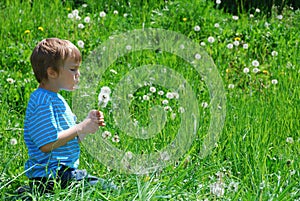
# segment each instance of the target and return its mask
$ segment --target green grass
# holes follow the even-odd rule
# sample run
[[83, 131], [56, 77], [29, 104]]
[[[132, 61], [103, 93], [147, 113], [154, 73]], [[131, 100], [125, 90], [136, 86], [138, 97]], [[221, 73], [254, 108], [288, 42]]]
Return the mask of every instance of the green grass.
[[[120, 34], [126, 31], [145, 28], [158, 28], [170, 30], [183, 34], [197, 43], [206, 42], [202, 47], [212, 58], [222, 78], [226, 94], [226, 120], [218, 141], [208, 156], [200, 158], [202, 145], [210, 124], [210, 105], [206, 108], [201, 107], [203, 102], [211, 103], [207, 86], [192, 66], [182, 59], [169, 53], [149, 50], [133, 52], [117, 59], [103, 74], [103, 78], [95, 89], [94, 106], [98, 107], [96, 95], [102, 86], [107, 85], [113, 90], [125, 74], [142, 65], [157, 64], [168, 66], [183, 76], [192, 88], [197, 100], [200, 117], [198, 132], [191, 146], [181, 158], [166, 167], [145, 175], [126, 174], [101, 163], [89, 153], [88, 147], [82, 145], [80, 168], [87, 169], [90, 173], [106, 179], [113, 180], [121, 189], [112, 193], [97, 187], [93, 188], [73, 187], [68, 190], [55, 189], [55, 194], [41, 196], [41, 200], [203, 200], [300, 200], [300, 163], [299, 159], [300, 147], [300, 114], [300, 71], [299, 64], [300, 53], [299, 42], [300, 12], [284, 8], [282, 20], [278, 19], [275, 8], [272, 16], [268, 18], [259, 13], [241, 13], [238, 20], [234, 20], [232, 16], [214, 8], [213, 2], [203, 1], [196, 3], [188, 1], [149, 1], [145, 2], [133, 1], [129, 4], [122, 0], [111, 3], [89, 0], [86, 7], [56, 0], [51, 2], [41, 0], [20, 2], [15, 0], [0, 2], [0, 25], [0, 76], [0, 196], [2, 200], [23, 200], [14, 192], [17, 187], [29, 184], [24, 174], [24, 164], [27, 158], [27, 151], [23, 138], [23, 123], [27, 103], [30, 94], [37, 86], [29, 61], [30, 54], [37, 42], [47, 37], [56, 37], [68, 39], [75, 44], [80, 40], [85, 42], [84, 48], [80, 48], [84, 62], [94, 50], [111, 36]], [[137, 139], [128, 135], [115, 125], [113, 113], [114, 108], [111, 102], [103, 109], [108, 127], [100, 129], [98, 136], [106, 129], [120, 136], [120, 143], [108, 142], [117, 148], [139, 154], [156, 152], [169, 144], [176, 136], [176, 130], [180, 127], [181, 119], [178, 111], [180, 104], [173, 98], [169, 103], [174, 112], [167, 112], [168, 119], [165, 129], [152, 138], [147, 140]], [[156, 94], [150, 96], [150, 101], [142, 101], [142, 97], [149, 92], [149, 86], [144, 86], [135, 92], [129, 108], [130, 113], [143, 127], [149, 125], [149, 115], [154, 105], [161, 105], [162, 97]], [[225, 187], [224, 196], [216, 197], [209, 188], [216, 182], [221, 182]], [[78, 9], [81, 20], [68, 19], [68, 15], [73, 9]], [[258, 60], [260, 72], [254, 73], [252, 64], [254, 60]], [[72, 93], [62, 92], [69, 102], [72, 103]], [[239, 40], [239, 45], [229, 49], [228, 44]], [[37, 200], [39, 196], [34, 193], [23, 195]], [[157, 90], [170, 91], [166, 87], [155, 85]], [[87, 15], [91, 18], [90, 24], [82, 22]], [[214, 36], [215, 43], [208, 43], [208, 36]], [[105, 19], [98, 16], [101, 11], [106, 11]], [[78, 23], [84, 23], [85, 29], [78, 29]], [[196, 25], [200, 26], [200, 32], [193, 30]], [[244, 68], [249, 68], [250, 72], [244, 74]], [[238, 189], [233, 188], [233, 184], [238, 184]], [[170, 119], [175, 112], [176, 119]], [[244, 43], [248, 45], [247, 49], [243, 48]], [[112, 68], [117, 74], [111, 73]], [[12, 141], [17, 140], [16, 145]]]

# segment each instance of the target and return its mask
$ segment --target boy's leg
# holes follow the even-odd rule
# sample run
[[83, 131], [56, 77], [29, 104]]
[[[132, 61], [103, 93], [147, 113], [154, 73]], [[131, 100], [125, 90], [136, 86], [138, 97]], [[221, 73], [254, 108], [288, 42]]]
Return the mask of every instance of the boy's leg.
[[39, 178], [34, 178], [30, 179], [29, 185], [31, 190], [35, 190], [40, 193], [42, 194], [46, 193], [53, 192], [54, 188], [54, 181], [51, 179], [41, 177]]

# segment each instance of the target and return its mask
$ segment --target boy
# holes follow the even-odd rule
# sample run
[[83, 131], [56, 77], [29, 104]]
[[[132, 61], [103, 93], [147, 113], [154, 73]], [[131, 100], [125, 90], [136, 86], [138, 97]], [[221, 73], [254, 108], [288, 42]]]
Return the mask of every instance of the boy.
[[36, 185], [38, 190], [44, 192], [52, 191], [54, 187], [55, 181], [63, 188], [67, 187], [70, 181], [79, 181], [84, 179], [92, 185], [96, 184], [99, 180], [98, 178], [88, 175], [85, 170], [78, 170], [80, 150], [79, 143], [85, 136], [91, 133], [95, 133], [99, 128], [99, 126], [105, 126], [103, 114], [96, 110], [90, 111], [86, 119], [78, 124], [76, 124], [76, 118], [65, 100], [58, 92], [62, 90], [74, 91], [78, 83], [80, 75], [79, 68], [82, 58], [80, 53], [77, 47], [69, 41], [56, 38], [49, 38], [41, 41], [34, 49], [30, 58], [35, 77], [39, 83], [39, 87], [31, 94], [26, 111], [24, 126], [24, 138], [28, 151], [29, 158], [25, 165], [26, 175], [30, 180], [31, 189]]

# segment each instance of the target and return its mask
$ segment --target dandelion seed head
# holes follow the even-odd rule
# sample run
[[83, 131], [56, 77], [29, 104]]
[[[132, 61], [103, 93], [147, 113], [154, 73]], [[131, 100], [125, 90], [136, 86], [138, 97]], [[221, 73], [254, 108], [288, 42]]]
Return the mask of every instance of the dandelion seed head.
[[286, 142], [291, 144], [295, 142], [294, 141], [292, 137], [287, 137], [286, 140]]
[[164, 91], [160, 90], [159, 92], [158, 90], [158, 95], [162, 95], [160, 96], [164, 95]]
[[147, 101], [151, 99], [150, 98], [148, 95], [143, 95], [143, 100]]
[[230, 49], [234, 48], [233, 47], [233, 45], [234, 44], [231, 43], [227, 44], [227, 48]]
[[84, 42], [81, 40], [80, 39], [77, 43], [77, 44], [80, 48], [84, 48]]
[[198, 32], [199, 30], [200, 32], [200, 26], [196, 25], [194, 28], [194, 31]]
[[200, 45], [202, 46], [206, 46], [206, 43], [205, 42], [201, 42]]
[[249, 47], [249, 45], [245, 43], [244, 45], [243, 43], [243, 49], [248, 49]]
[[169, 92], [167, 92], [166, 97], [167, 98], [169, 99], [173, 99], [174, 97], [173, 93]]
[[112, 138], [112, 142], [119, 143], [120, 142], [120, 138], [116, 133]]
[[150, 89], [150, 92], [155, 93], [156, 92], [156, 88], [154, 87], [150, 87], [149, 91]]
[[255, 68], [251, 71], [253, 71], [253, 73], [258, 73], [260, 70], [257, 68]]
[[131, 50], [133, 48], [129, 45], [127, 45], [126, 48], [126, 50]]
[[74, 17], [75, 16], [71, 13], [69, 13], [68, 16], [69, 19], [73, 19]]
[[243, 69], [243, 71], [245, 74], [249, 73], [250, 69], [249, 71], [249, 67], [248, 69], [247, 67]]
[[219, 28], [220, 27], [219, 23], [215, 23], [214, 26], [215, 28]]
[[90, 17], [88, 16], [84, 18], [84, 22], [86, 23], [90, 23]]
[[201, 106], [204, 108], [207, 108], [208, 107], [208, 103], [206, 102], [202, 102]]
[[215, 38], [211, 36], [208, 37], [208, 42], [210, 43], [214, 43], [215, 42]]
[[199, 60], [200, 58], [201, 60], [201, 56], [198, 52], [196, 55], [195, 53], [195, 59]]
[[112, 137], [111, 136], [111, 132], [107, 131], [105, 131], [102, 133], [102, 137], [105, 139]]
[[273, 79], [272, 78], [271, 83], [274, 85], [278, 84], [278, 80], [277, 79]]
[[239, 18], [240, 17], [233, 15], [235, 16], [232, 16], [233, 21], [234, 20], [238, 20]]
[[278, 56], [278, 52], [277, 51], [273, 51], [272, 50], [271, 55], [274, 57]]
[[100, 15], [101, 18], [104, 18], [106, 15], [107, 14], [103, 11], [101, 11], [99, 15]]
[[118, 15], [119, 12], [116, 10], [114, 10], [113, 13], [114, 15]]
[[216, 0], [216, 4], [219, 4], [217, 5], [221, 4], [221, 0]]
[[219, 182], [216, 182], [210, 185], [210, 192], [214, 195], [218, 197], [222, 197], [223, 196], [225, 192], [224, 183], [217, 181]]
[[252, 64], [254, 67], [258, 67], [260, 65], [258, 61], [257, 60], [253, 60], [252, 63]]
[[228, 87], [230, 89], [232, 89], [236, 86], [233, 84], [229, 84]]
[[162, 101], [163, 106], [164, 105], [166, 105], [170, 102], [169, 101], [165, 99], [165, 100]]
[[232, 43], [236, 46], [239, 46], [240, 42], [237, 40], [236, 40]]
[[12, 145], [16, 145], [17, 143], [17, 139], [16, 138], [12, 138], [10, 141], [11, 146]]
[[81, 22], [79, 25], [78, 23], [78, 28], [81, 29], [83, 29], [85, 27]]

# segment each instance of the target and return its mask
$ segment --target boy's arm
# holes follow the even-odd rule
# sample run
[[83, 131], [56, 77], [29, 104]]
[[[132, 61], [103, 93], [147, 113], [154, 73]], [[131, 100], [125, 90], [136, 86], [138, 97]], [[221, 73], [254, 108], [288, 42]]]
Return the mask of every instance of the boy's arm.
[[105, 125], [103, 115], [102, 113], [98, 115], [99, 111], [95, 112], [93, 109], [84, 121], [68, 129], [63, 131], [58, 134], [58, 138], [56, 141], [52, 142], [40, 147], [41, 152], [49, 152], [55, 149], [64, 145], [69, 141], [80, 135], [86, 135], [91, 133], [95, 133], [99, 128], [99, 126], [103, 126]]

